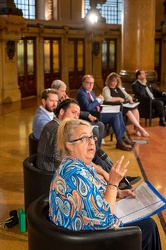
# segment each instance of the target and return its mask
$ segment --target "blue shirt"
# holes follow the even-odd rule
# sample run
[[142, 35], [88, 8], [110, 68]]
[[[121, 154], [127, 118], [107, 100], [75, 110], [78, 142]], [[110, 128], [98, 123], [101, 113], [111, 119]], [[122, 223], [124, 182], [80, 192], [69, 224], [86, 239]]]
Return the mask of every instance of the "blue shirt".
[[32, 128], [33, 133], [35, 138], [38, 139], [39, 139], [42, 131], [45, 125], [55, 117], [54, 112], [49, 112], [46, 110], [41, 106], [37, 109], [35, 116], [34, 117]]
[[66, 157], [62, 162], [60, 166], [56, 171], [52, 180], [50, 188], [49, 199], [49, 215], [51, 220], [57, 225], [72, 230], [91, 230], [111, 228], [117, 227], [119, 223], [119, 219], [116, 218], [111, 212], [110, 207], [108, 203], [104, 198], [106, 187], [106, 182], [102, 181], [98, 176], [93, 166], [88, 167], [81, 161], [77, 159], [70, 157]]

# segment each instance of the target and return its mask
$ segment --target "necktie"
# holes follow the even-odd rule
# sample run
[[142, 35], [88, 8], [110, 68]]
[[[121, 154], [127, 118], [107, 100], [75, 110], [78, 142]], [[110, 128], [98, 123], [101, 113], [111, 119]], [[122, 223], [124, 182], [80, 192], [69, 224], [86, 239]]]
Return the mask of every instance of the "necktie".
[[146, 87], [146, 91], [150, 98], [153, 100], [154, 98], [153, 94], [148, 87], [147, 85]]
[[[91, 101], [94, 101], [94, 99], [90, 92], [91, 91], [88, 91], [88, 95]], [[100, 108], [97, 104], [96, 109], [99, 113], [100, 112]]]
[[94, 99], [89, 90], [88, 95], [91, 101], [94, 101]]

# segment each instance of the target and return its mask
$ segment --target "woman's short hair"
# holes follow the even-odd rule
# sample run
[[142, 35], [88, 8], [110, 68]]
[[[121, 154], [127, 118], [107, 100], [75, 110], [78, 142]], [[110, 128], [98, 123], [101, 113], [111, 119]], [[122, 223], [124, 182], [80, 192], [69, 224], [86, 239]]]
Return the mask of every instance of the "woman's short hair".
[[68, 87], [66, 85], [63, 81], [59, 80], [54, 80], [52, 83], [51, 88], [58, 90], [59, 90], [60, 87], [64, 87], [64, 88]]
[[91, 130], [91, 126], [90, 123], [84, 120], [79, 119], [75, 119], [65, 118], [60, 124], [58, 129], [57, 146], [58, 149], [62, 157], [64, 157], [70, 153], [66, 145], [66, 143], [73, 139], [73, 135], [75, 134], [75, 130], [78, 126], [83, 125], [88, 126]]
[[117, 73], [113, 72], [109, 74], [106, 79], [105, 86], [106, 84], [109, 88], [111, 83], [111, 82], [115, 80], [117, 80], [117, 86], [121, 86], [122, 82], [121, 84], [121, 80], [120, 77]]
[[58, 95], [58, 91], [52, 88], [47, 88], [49, 89], [45, 89], [42, 93], [41, 98], [42, 99], [48, 100], [46, 99], [48, 98], [50, 93]]

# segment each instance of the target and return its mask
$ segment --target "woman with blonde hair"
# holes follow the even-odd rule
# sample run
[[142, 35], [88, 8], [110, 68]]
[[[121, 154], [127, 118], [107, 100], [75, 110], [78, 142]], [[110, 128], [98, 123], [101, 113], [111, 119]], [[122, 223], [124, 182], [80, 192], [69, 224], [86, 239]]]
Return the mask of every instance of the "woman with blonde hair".
[[[64, 158], [55, 173], [50, 186], [49, 199], [49, 216], [52, 222], [59, 226], [67, 229], [76, 231], [85, 230], [98, 230], [116, 228], [123, 226], [121, 220], [114, 215], [114, 211], [117, 197], [122, 198], [129, 196], [134, 199], [136, 196], [132, 190], [119, 190], [118, 187], [119, 183], [126, 173], [129, 162], [122, 163], [124, 158], [123, 156], [113, 164], [109, 174], [108, 181], [103, 180], [98, 176], [96, 171], [92, 164], [92, 160], [95, 153], [95, 142], [97, 138], [92, 132], [90, 124], [85, 121], [77, 119], [65, 119], [59, 124], [57, 146]], [[128, 225], [141, 227], [142, 235], [142, 250], [161, 250], [160, 238], [157, 226], [153, 219], [149, 218], [137, 222], [133, 222]]]
[[[114, 72], [113, 72], [109, 74], [106, 80], [106, 85], [103, 89], [102, 96], [103, 94], [104, 98], [105, 101], [114, 102], [126, 103], [127, 102], [131, 104], [135, 103], [134, 102], [132, 98], [122, 87], [121, 80], [118, 74]], [[135, 132], [137, 136], [141, 136], [148, 137], [149, 135], [141, 125], [140, 126], [139, 119], [139, 112], [137, 108], [138, 107], [132, 108], [127, 108], [123, 107], [123, 111], [124, 115], [126, 115], [132, 124], [134, 124]]]

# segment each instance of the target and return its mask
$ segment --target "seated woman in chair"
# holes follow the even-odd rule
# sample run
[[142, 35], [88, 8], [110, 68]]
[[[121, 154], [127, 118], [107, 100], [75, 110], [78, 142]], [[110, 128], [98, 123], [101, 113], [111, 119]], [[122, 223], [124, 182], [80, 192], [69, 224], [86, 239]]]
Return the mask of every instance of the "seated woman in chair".
[[[122, 223], [114, 214], [114, 209], [117, 195], [120, 198], [127, 196], [135, 197], [134, 193], [130, 190], [118, 190], [118, 186], [121, 179], [123, 178], [127, 171], [128, 162], [122, 165], [123, 157], [122, 157], [115, 163], [113, 165], [109, 174], [109, 179], [108, 183], [105, 181], [100, 179], [91, 163], [95, 153], [95, 144], [96, 136], [94, 136], [91, 130], [90, 124], [83, 120], [69, 119], [64, 119], [60, 124], [58, 131], [58, 137], [57, 144], [60, 151], [64, 157], [61, 164], [55, 173], [51, 183], [49, 197], [49, 215], [52, 222], [67, 229], [76, 231], [81, 230], [95, 230], [122, 227]], [[159, 236], [157, 227], [154, 221], [149, 218], [129, 225], [136, 225], [140, 227], [142, 231], [142, 242], [143, 250], [159, 250], [161, 249]]]
[[[103, 90], [102, 95], [104, 96], [104, 100], [106, 101], [113, 102], [119, 102], [121, 103], [128, 102], [132, 104], [134, 103], [131, 96], [121, 87], [121, 80], [118, 74], [114, 72], [110, 73], [112, 74], [109, 74], [106, 80], [106, 84], [107, 86], [103, 88]], [[139, 112], [137, 108], [127, 108], [123, 107], [123, 114], [127, 116], [131, 123], [133, 123], [135, 128], [135, 132], [137, 136], [141, 136], [148, 137], [149, 135], [141, 125], [140, 126], [139, 119]]]

